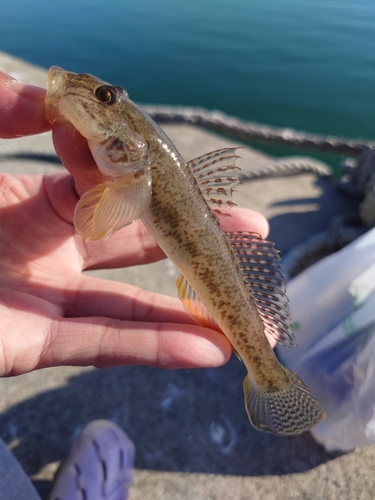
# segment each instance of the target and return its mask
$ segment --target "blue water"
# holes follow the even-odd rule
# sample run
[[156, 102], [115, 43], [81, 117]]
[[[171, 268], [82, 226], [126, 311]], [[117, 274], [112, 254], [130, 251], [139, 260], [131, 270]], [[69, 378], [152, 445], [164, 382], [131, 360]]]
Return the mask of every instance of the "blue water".
[[316, 132], [375, 139], [375, 0], [204, 0], [65, 0], [59, 3], [48, 0], [14, 0], [1, 11], [0, 32], [0, 49], [45, 67], [56, 65], [76, 72], [90, 72], [112, 83], [124, 86], [133, 100], [146, 103], [166, 103], [199, 106], [221, 110], [241, 118]]

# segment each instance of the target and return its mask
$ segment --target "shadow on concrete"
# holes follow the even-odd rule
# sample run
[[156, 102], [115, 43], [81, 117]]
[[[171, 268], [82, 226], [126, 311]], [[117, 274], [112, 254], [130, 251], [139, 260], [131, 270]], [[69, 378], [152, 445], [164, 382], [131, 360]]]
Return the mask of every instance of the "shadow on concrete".
[[136, 445], [136, 468], [145, 469], [253, 476], [280, 475], [306, 471], [332, 459], [334, 455], [326, 453], [308, 433], [292, 437], [279, 437], [257, 431], [249, 423], [243, 406], [242, 382], [245, 372], [243, 365], [235, 357], [223, 368], [171, 371], [137, 366], [95, 370], [86, 372], [71, 378], [67, 386], [42, 393], [13, 407], [0, 415], [1, 437], [9, 444], [16, 436], [20, 443], [12, 450], [29, 475], [37, 474], [47, 463], [58, 461], [68, 450], [72, 439], [91, 420], [103, 418], [115, 421], [125, 430]]
[[[328, 227], [333, 217], [338, 215], [353, 214], [357, 214], [360, 201], [339, 190], [332, 180], [324, 178], [319, 178], [313, 183], [320, 188], [321, 192], [320, 196], [316, 198], [305, 198], [291, 199], [284, 202], [275, 203], [270, 206], [275, 207], [285, 207], [285, 213], [273, 217], [269, 219], [270, 229], [269, 239], [275, 242], [276, 246], [283, 254], [296, 245], [300, 244], [311, 236], [324, 230]], [[296, 207], [300, 207], [300, 210], [296, 211]]]

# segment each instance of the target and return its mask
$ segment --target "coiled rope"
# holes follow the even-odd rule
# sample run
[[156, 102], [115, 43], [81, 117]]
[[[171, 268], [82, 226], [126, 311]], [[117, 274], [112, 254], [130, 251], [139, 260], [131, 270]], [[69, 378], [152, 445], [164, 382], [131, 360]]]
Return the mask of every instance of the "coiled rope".
[[143, 109], [158, 123], [187, 123], [200, 126], [243, 141], [256, 141], [269, 142], [293, 147], [297, 149], [302, 149], [341, 154], [358, 154], [365, 148], [375, 148], [375, 141], [349, 139], [331, 136], [326, 136], [299, 131], [289, 128], [279, 128], [254, 122], [246, 121], [227, 115], [220, 111], [210, 111], [203, 108], [184, 107], [178, 106], [142, 105]]

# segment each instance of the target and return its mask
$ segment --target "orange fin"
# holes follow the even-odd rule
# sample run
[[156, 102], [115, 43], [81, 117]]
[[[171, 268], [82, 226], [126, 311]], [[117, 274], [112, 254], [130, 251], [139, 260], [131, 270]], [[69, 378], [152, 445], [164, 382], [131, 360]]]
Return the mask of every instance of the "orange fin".
[[285, 280], [280, 263], [280, 259], [273, 243], [265, 240], [255, 233], [241, 232], [226, 233], [226, 234], [248, 285], [262, 319], [265, 331], [278, 341], [282, 346], [295, 346], [293, 329], [290, 316], [288, 299], [285, 287]]
[[[194, 291], [182, 274], [181, 273], [176, 282], [176, 284], [178, 291], [178, 295], [185, 309], [194, 320], [201, 326], [222, 332], [221, 328], [217, 324], [211, 315], [195, 293]], [[242, 359], [232, 345], [232, 350], [241, 363]]]
[[236, 205], [232, 200], [232, 194], [236, 186], [241, 183], [237, 175], [240, 168], [235, 165], [235, 160], [240, 157], [235, 154], [238, 148], [225, 148], [201, 156], [188, 162], [188, 164], [203, 195], [206, 201], [212, 210], [216, 215], [229, 215], [227, 210]]
[[81, 198], [76, 207], [74, 217], [74, 224], [77, 231], [81, 236], [87, 240], [96, 240], [110, 235], [140, 218], [144, 214], [148, 207], [151, 199], [151, 179], [148, 171], [146, 171], [117, 178], [112, 182], [106, 182], [85, 193]]
[[189, 314], [199, 325], [219, 331], [221, 331], [220, 327], [217, 324], [198, 297], [188, 282], [181, 273], [176, 282], [179, 297], [185, 309]]

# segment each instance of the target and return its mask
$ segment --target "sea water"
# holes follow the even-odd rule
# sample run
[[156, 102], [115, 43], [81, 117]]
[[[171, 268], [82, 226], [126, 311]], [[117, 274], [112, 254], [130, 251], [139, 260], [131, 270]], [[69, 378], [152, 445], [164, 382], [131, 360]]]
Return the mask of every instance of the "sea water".
[[0, 49], [44, 67], [58, 65], [71, 71], [92, 73], [111, 83], [125, 87], [133, 100], [144, 103], [178, 104], [216, 109], [249, 120], [313, 132], [375, 139], [375, 0], [369, 0], [227, 0], [65, 0], [59, 3], [48, 0], [14, 0], [3, 4], [1, 11]]

